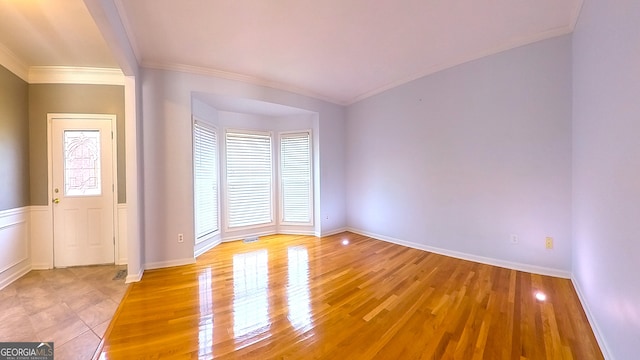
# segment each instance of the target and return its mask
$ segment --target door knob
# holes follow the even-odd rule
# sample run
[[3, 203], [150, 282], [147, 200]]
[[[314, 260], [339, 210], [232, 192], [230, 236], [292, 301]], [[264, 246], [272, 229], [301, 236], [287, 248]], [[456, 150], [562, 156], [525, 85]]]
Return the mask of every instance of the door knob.
[[52, 200], [54, 204], [58, 204], [60, 201], [60, 199], [59, 198], [55, 198]]

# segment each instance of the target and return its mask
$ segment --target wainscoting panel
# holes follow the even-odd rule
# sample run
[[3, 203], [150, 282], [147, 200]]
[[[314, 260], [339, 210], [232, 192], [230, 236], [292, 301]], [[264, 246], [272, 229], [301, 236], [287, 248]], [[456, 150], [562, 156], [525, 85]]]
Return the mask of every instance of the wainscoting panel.
[[0, 289], [6, 286], [29, 271], [31, 267], [29, 236], [29, 213], [27, 207], [0, 211]]
[[53, 230], [51, 208], [48, 206], [30, 206], [30, 221], [31, 259], [31, 264], [33, 269], [49, 269], [53, 268], [53, 239], [52, 228]]

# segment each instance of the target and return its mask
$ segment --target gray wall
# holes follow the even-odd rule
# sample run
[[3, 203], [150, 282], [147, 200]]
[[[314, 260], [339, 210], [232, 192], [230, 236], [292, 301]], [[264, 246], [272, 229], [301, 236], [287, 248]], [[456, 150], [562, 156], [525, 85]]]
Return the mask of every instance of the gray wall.
[[603, 350], [609, 354], [611, 359], [637, 359], [640, 345], [640, 204], [640, 3], [636, 0], [595, 1], [586, 0], [574, 33], [573, 46], [573, 76], [574, 80], [573, 113], [573, 275], [603, 342]]
[[[351, 228], [424, 247], [432, 247], [502, 261], [552, 269], [568, 274], [571, 266], [571, 38], [567, 35], [539, 42], [490, 56], [433, 74], [356, 103], [347, 109], [347, 223]], [[546, 250], [544, 245], [545, 236], [555, 237], [555, 249]], [[510, 233], [520, 236], [517, 246], [510, 243]]]
[[28, 111], [28, 84], [5, 68], [0, 65], [0, 211], [29, 205], [29, 134]]
[[62, 113], [115, 114], [117, 119], [118, 194], [118, 203], [126, 203], [125, 130], [124, 105], [124, 86], [108, 85], [80, 85], [58, 84], [30, 84], [29, 89], [29, 121], [30, 143], [31, 205], [48, 205], [48, 176], [47, 153], [48, 149], [47, 128], [47, 113]]

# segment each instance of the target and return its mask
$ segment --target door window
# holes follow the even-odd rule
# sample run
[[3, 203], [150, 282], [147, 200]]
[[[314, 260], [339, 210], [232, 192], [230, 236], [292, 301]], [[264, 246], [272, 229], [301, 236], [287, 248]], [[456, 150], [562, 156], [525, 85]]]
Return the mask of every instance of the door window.
[[100, 130], [64, 130], [64, 196], [101, 196], [100, 142]]

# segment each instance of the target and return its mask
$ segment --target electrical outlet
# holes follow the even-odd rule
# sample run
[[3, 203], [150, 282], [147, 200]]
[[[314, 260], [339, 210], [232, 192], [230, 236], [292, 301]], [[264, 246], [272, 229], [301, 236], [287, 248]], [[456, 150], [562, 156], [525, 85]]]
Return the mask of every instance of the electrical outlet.
[[553, 249], [553, 238], [551, 237], [546, 237], [545, 240], [545, 245], [546, 249]]
[[510, 237], [510, 242], [513, 244], [517, 244], [519, 241], [518, 235], [514, 234], [511, 234]]
[[183, 243], [184, 241], [184, 239], [183, 234], [179, 233], [181, 234], [178, 234], [178, 241], [179, 243]]

